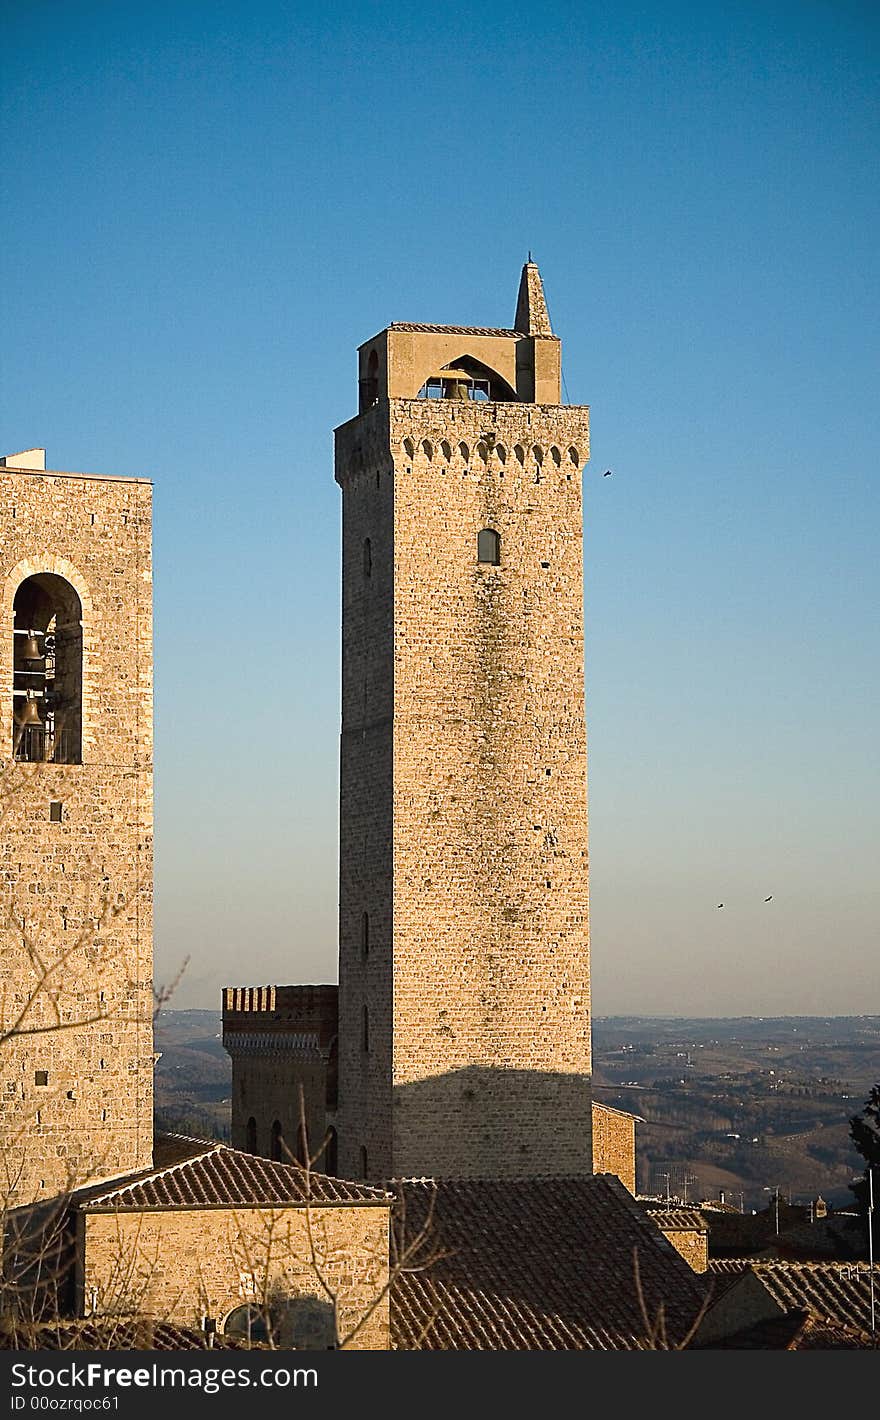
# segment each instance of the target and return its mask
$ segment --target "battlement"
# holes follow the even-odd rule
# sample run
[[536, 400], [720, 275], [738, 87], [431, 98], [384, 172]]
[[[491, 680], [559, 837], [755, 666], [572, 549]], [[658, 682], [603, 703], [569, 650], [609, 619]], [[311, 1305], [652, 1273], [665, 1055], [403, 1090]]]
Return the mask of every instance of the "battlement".
[[223, 991], [223, 1025], [224, 1039], [237, 1033], [252, 1035], [256, 1033], [316, 1037], [318, 1045], [326, 1050], [337, 1033], [338, 1004], [338, 988], [335, 984], [318, 985], [258, 986], [226, 987]]

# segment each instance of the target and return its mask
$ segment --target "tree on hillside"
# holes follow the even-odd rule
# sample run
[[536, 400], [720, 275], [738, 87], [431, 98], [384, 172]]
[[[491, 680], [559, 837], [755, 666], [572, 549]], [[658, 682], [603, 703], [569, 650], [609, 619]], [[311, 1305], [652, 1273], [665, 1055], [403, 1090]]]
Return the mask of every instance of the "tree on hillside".
[[[880, 1083], [871, 1088], [869, 1097], [862, 1110], [850, 1118], [850, 1136], [856, 1149], [865, 1161], [866, 1169], [871, 1168], [875, 1170], [873, 1177], [875, 1206], [880, 1205]], [[866, 1176], [850, 1185], [861, 1212], [867, 1212], [868, 1202], [868, 1184]]]

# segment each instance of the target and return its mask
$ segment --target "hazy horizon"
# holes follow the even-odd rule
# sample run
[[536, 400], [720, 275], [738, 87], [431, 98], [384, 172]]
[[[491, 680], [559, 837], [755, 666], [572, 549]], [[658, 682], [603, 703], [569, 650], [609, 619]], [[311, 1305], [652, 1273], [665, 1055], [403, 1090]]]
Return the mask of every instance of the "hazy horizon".
[[878, 13], [852, 0], [746, 0], [738, 6], [665, 3], [446, 6], [441, 50], [435, 17], [421, 10], [261, 0], [35, 3], [7, 8], [2, 23], [6, 329], [0, 396], [0, 453], [46, 445], [48, 467], [153, 478], [156, 689], [156, 981], [167, 983], [190, 956], [175, 1001], [218, 1002], [222, 985], [333, 981], [336, 969], [340, 502], [332, 471], [332, 429], [357, 412], [356, 346], [393, 320], [509, 326], [526, 252], [538, 261], [563, 355], [566, 400], [591, 405], [593, 455], [584, 477], [587, 736], [589, 749], [593, 1006], [601, 1015], [848, 1016], [880, 1012], [878, 968], [878, 505]]

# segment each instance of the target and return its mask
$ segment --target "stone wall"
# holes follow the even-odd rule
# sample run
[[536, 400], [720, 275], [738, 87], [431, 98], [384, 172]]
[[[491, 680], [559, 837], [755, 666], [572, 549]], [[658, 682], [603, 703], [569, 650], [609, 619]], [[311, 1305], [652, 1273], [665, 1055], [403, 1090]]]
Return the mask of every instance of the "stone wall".
[[281, 1323], [280, 1345], [321, 1348], [337, 1342], [355, 1349], [388, 1349], [389, 1206], [341, 1206], [295, 1208], [208, 1208], [143, 1212], [84, 1212], [79, 1218], [78, 1259], [79, 1312], [84, 1315], [139, 1315], [201, 1328], [205, 1315], [214, 1319], [221, 1331], [231, 1311], [248, 1304], [271, 1310]]
[[[232, 1059], [232, 1146], [270, 1158], [275, 1154], [283, 1163], [302, 1159], [300, 1090], [302, 1090], [306, 1134], [305, 1142], [312, 1164], [321, 1173], [336, 1173], [331, 1131], [335, 1129], [335, 1094], [328, 1078], [336, 1055], [338, 988], [334, 985], [225, 988], [223, 995], [223, 1042]], [[280, 1124], [282, 1148], [277, 1149], [272, 1129]]]
[[[366, 1148], [368, 1176], [584, 1174], [592, 1170], [581, 475], [588, 452], [588, 410], [583, 407], [395, 399], [381, 402], [336, 431], [336, 476], [343, 489], [343, 696], [340, 869], [340, 1170], [360, 1177]], [[502, 537], [499, 566], [477, 562], [477, 533], [489, 526]], [[362, 946], [363, 913], [369, 917], [369, 951]]]
[[594, 1099], [592, 1109], [592, 1128], [593, 1172], [598, 1173], [611, 1173], [618, 1177], [631, 1194], [635, 1195], [636, 1187], [635, 1126], [637, 1118], [629, 1113], [598, 1103]]
[[[0, 974], [3, 1028], [19, 1032], [0, 1046], [0, 1135], [4, 1201], [16, 1205], [51, 1196], [92, 1178], [144, 1167], [152, 1161], [152, 721], [151, 488], [146, 481], [0, 467], [0, 735], [2, 944]], [[19, 763], [13, 757], [13, 601], [21, 582], [37, 573], [63, 578], [82, 603], [82, 763]]]

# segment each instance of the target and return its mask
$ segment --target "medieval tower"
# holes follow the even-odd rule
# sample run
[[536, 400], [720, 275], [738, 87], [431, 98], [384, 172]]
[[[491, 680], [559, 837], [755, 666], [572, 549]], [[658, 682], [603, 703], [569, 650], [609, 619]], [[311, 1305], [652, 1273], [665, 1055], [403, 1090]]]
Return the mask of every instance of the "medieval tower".
[[339, 1162], [342, 1174], [479, 1176], [576, 1175], [592, 1169], [581, 471], [588, 452], [588, 409], [560, 403], [560, 342], [552, 332], [537, 266], [524, 266], [513, 330], [394, 324], [360, 348], [360, 413], [336, 433], [336, 478], [342, 489], [342, 697], [340, 847]]
[[43, 449], [0, 459], [0, 635], [3, 647], [0, 716], [2, 947], [0, 1022], [2, 1180], [4, 1205], [15, 1206], [56, 1195], [84, 1182], [152, 1164], [152, 716], [151, 487], [146, 481], [47, 471]]
[[[561, 343], [552, 331], [538, 268], [530, 260], [523, 268], [513, 329], [393, 324], [359, 348], [359, 414], [336, 430], [336, 479], [342, 490], [342, 684], [338, 1021], [331, 987], [230, 988], [224, 999], [224, 1038], [234, 1061], [233, 1142], [262, 1152], [277, 1151], [281, 1134], [301, 1153], [294, 1129], [297, 1085], [304, 1086], [309, 1140], [331, 1133], [319, 1170], [331, 1156], [342, 1176], [376, 1178], [430, 1175], [467, 1177], [578, 1176], [592, 1171], [590, 1005], [581, 474], [588, 455], [589, 410], [560, 403]], [[326, 1103], [317, 1083], [327, 1071]]]

